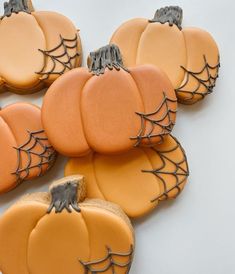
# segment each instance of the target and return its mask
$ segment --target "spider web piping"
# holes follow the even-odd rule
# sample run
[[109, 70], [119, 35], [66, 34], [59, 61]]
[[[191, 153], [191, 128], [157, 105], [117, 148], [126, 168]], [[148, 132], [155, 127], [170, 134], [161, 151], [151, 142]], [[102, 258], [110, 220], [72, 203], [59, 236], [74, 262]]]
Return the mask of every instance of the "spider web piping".
[[[176, 92], [179, 96], [181, 93], [189, 95], [189, 97], [185, 99], [182, 100], [184, 101], [189, 101], [193, 99], [197, 95], [201, 97], [200, 99], [202, 99], [207, 95], [212, 93], [214, 88], [216, 84], [216, 81], [219, 76], [218, 74], [220, 65], [220, 59], [218, 56], [218, 63], [214, 66], [209, 65], [208, 63], [205, 55], [203, 55], [204, 62], [204, 66], [201, 71], [197, 72], [190, 71], [185, 68], [185, 67], [181, 66], [181, 68], [185, 71], [186, 75], [186, 79], [184, 82], [176, 91]], [[190, 91], [191, 90], [186, 90], [186, 87], [191, 78], [192, 78], [196, 79], [198, 83], [194, 90]], [[206, 70], [206, 79], [202, 79], [201, 77], [202, 75]], [[215, 76], [211, 76], [213, 71], [216, 71]], [[201, 87], [202, 85], [204, 89], [204, 91], [199, 91]]]
[[[80, 260], [80, 262], [84, 268], [84, 274], [91, 274], [104, 273], [109, 270], [112, 270], [112, 274], [117, 274], [116, 269], [117, 268], [122, 268], [122, 269], [126, 268], [126, 272], [124, 273], [128, 274], [130, 270], [132, 262], [134, 249], [133, 250], [133, 246], [131, 246], [130, 251], [126, 253], [116, 253], [111, 250], [111, 248], [107, 247], [106, 246], [107, 252], [107, 254], [103, 259], [86, 263]], [[127, 258], [129, 260], [125, 263], [121, 263], [117, 262], [117, 258], [115, 260], [115, 257], [123, 257]], [[100, 268], [95, 269], [95, 265], [96, 266], [100, 264], [106, 263], [107, 261], [107, 266]]]
[[[136, 140], [136, 144], [133, 146], [137, 147], [141, 145], [143, 140], [147, 139], [149, 144], [148, 144], [144, 146], [151, 147], [154, 145], [152, 141], [152, 139], [156, 137], [160, 137], [160, 142], [158, 143], [162, 143], [165, 135], [169, 134], [172, 130], [175, 124], [172, 120], [171, 117], [172, 114], [176, 114], [178, 110], [174, 110], [170, 108], [169, 103], [176, 103], [177, 101], [178, 100], [171, 99], [166, 96], [165, 92], [162, 93], [164, 97], [160, 105], [156, 110], [156, 111], [149, 113], [144, 113], [136, 112], [136, 114], [140, 117], [141, 121], [141, 128], [137, 136], [133, 137], [129, 138], [132, 140]], [[155, 120], [151, 117], [157, 114], [165, 108], [166, 109], [165, 113], [159, 119]], [[161, 132], [157, 134], [152, 133], [154, 132], [155, 126], [157, 126], [161, 128]], [[151, 127], [149, 132], [145, 135], [146, 127], [146, 123], [150, 123]]]
[[[13, 147], [17, 152], [17, 166], [16, 171], [12, 174], [16, 176], [18, 184], [22, 182], [28, 178], [32, 169], [38, 169], [38, 177], [44, 174], [43, 167], [48, 165], [46, 171], [50, 169], [54, 163], [56, 157], [56, 153], [52, 146], [44, 144], [48, 139], [44, 135], [44, 130], [39, 131], [35, 131], [33, 132], [27, 131], [29, 135], [28, 141], [24, 144], [18, 147]], [[22, 157], [27, 156], [27, 163], [23, 167], [23, 161]], [[38, 163], [33, 164], [32, 157], [38, 157]], [[36, 152], [35, 149], [41, 150], [40, 152]]]
[[[39, 49], [39, 51], [43, 53], [44, 57], [44, 65], [41, 71], [35, 73], [41, 75], [41, 80], [46, 80], [48, 79], [50, 75], [60, 75], [64, 74], [67, 70], [70, 70], [74, 68], [72, 61], [76, 58], [80, 56], [80, 54], [78, 51], [72, 56], [71, 57], [68, 51], [70, 49], [77, 49], [78, 45], [77, 37], [77, 33], [74, 39], [67, 39], [63, 38], [60, 34], [60, 44], [51, 50], [47, 51], [46, 51]], [[52, 63], [52, 67], [50, 70], [46, 70], [46, 69], [49, 59]], [[56, 68], [57, 64], [63, 65], [61, 70], [56, 70]], [[61, 49], [62, 47], [63, 53], [59, 54], [55, 54], [57, 50]], [[66, 57], [67, 61], [63, 61], [64, 57]]]
[[[162, 184], [164, 188], [164, 192], [152, 200], [151, 202], [155, 202], [160, 200], [160, 199], [164, 200], [169, 198], [169, 193], [174, 190], [177, 190], [178, 193], [177, 193], [176, 197], [180, 194], [182, 190], [180, 186], [185, 183], [189, 175], [189, 169], [186, 155], [184, 150], [176, 138], [171, 135], [171, 136], [175, 141], [176, 142], [175, 146], [169, 149], [170, 150], [160, 151], [155, 147], [151, 148], [157, 153], [160, 158], [162, 162], [162, 164], [158, 169], [150, 170], [142, 170], [142, 172], [154, 174], [160, 181]], [[171, 157], [167, 155], [177, 150], [178, 149], [182, 150], [181, 151], [183, 156], [181, 161], [177, 162], [171, 159]], [[172, 176], [176, 179], [176, 183], [174, 187], [169, 188], [168, 189], [166, 180], [164, 179], [164, 175], [167, 175]], [[169, 172], [165, 171], [165, 168], [167, 164], [167, 162], [169, 162], [174, 165], [175, 168], [174, 171]], [[186, 164], [186, 168], [181, 167]]]

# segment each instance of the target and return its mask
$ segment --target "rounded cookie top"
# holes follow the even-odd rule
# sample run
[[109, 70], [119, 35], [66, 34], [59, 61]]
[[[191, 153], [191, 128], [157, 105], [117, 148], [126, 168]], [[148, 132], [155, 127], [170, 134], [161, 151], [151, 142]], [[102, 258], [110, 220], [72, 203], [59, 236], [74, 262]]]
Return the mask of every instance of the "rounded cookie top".
[[68, 272], [72, 274], [83, 273], [109, 273], [113, 271], [118, 274], [128, 273], [130, 269], [134, 252], [134, 241], [133, 230], [129, 221], [119, 207], [110, 203], [97, 200], [84, 200], [85, 194], [84, 180], [83, 176], [78, 175], [64, 178], [52, 184], [49, 193], [44, 193], [32, 194], [23, 198], [6, 212], [0, 219], [0, 270], [7, 273], [20, 273], [50, 274], [53, 273], [63, 274]]

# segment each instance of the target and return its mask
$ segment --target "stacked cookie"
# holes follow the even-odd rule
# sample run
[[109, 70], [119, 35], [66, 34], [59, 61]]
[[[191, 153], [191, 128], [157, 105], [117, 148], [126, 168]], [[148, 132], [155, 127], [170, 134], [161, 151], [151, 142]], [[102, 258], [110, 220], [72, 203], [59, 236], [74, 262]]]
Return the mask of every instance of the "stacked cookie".
[[[80, 68], [82, 52], [79, 35], [72, 23], [64, 16], [51, 12], [35, 12], [31, 1], [11, 0], [5, 6], [5, 13], [0, 22], [0, 37], [7, 37], [0, 46], [0, 77], [2, 90], [25, 94], [35, 92], [49, 86], [44, 98], [42, 109], [27, 103], [17, 103], [0, 110], [0, 124], [2, 128], [0, 143], [3, 152], [0, 158], [0, 194], [9, 191], [25, 180], [29, 180], [42, 175], [51, 168], [56, 159], [56, 153], [69, 157], [65, 170], [65, 177], [52, 183], [48, 192], [30, 194], [22, 198], [0, 218], [0, 270], [4, 274], [37, 274], [117, 273], [129, 273], [135, 249], [134, 231], [128, 218], [138, 218], [147, 214], [158, 206], [160, 202], [177, 197], [185, 187], [189, 174], [189, 170], [186, 154], [180, 143], [171, 133], [176, 122], [178, 103], [192, 104], [202, 99], [213, 90], [218, 76], [219, 62], [219, 55], [217, 46], [210, 34], [197, 28], [182, 28], [182, 10], [178, 7], [166, 7], [157, 11], [153, 20], [134, 19], [123, 24], [114, 34], [109, 44], [91, 53], [88, 57], [87, 67]], [[22, 31], [14, 31], [16, 23]], [[13, 45], [16, 38], [18, 46]]]
[[[0, 45], [0, 82], [1, 92], [9, 91], [20, 94], [28, 94], [36, 92], [50, 85], [61, 75], [67, 71], [81, 64], [82, 57], [81, 44], [79, 34], [76, 28], [69, 19], [55, 12], [43, 11], [38, 12], [34, 10], [31, 2], [23, 0], [12, 0], [4, 4], [5, 12], [1, 19], [0, 26], [0, 37], [2, 37]], [[52, 165], [56, 157], [56, 152], [49, 143], [41, 123], [41, 113], [39, 108], [27, 103], [17, 103], [0, 110], [0, 123], [1, 127], [0, 146], [2, 152], [0, 162], [0, 194], [8, 191], [20, 184], [24, 180], [33, 178], [44, 174]]]

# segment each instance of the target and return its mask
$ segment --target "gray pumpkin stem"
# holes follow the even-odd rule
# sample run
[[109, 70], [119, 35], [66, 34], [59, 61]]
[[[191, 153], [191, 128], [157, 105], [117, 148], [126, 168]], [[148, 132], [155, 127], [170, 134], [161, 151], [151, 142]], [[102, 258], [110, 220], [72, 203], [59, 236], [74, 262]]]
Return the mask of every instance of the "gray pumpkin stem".
[[64, 210], [67, 210], [67, 212], [72, 213], [72, 209], [73, 209], [78, 212], [80, 212], [81, 211], [78, 205], [78, 198], [77, 196], [78, 184], [73, 182], [67, 182], [67, 183], [59, 185], [56, 186], [51, 189], [51, 197], [52, 197], [50, 205], [48, 209], [47, 213], [51, 213], [53, 209], [55, 209], [55, 213], [60, 213]]
[[22, 12], [31, 13], [31, 10], [28, 4], [28, 1], [26, 0], [9, 0], [9, 1], [4, 3], [4, 16], [2, 17], [9, 17], [13, 14], [11, 13], [17, 13]]
[[91, 73], [98, 76], [105, 73], [105, 69], [107, 68], [110, 70], [117, 69], [115, 70], [125, 69], [123, 70], [128, 71], [124, 66], [120, 50], [117, 45], [111, 44], [113, 45], [109, 45], [105, 46], [94, 52], [91, 52], [89, 57], [88, 60], [88, 66]]
[[182, 29], [183, 11], [180, 7], [176, 6], [168, 6], [157, 10], [153, 19], [148, 21], [151, 23], [155, 23], [158, 22], [162, 24], [169, 23], [170, 26], [176, 25], [180, 30]]

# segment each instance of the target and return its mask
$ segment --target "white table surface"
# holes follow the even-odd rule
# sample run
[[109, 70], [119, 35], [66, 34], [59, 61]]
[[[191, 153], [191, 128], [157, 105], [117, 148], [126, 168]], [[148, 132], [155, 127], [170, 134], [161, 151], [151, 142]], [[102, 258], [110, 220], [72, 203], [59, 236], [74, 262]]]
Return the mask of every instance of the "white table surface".
[[[123, 22], [130, 18], [139, 17], [151, 18], [157, 8], [167, 5], [180, 5], [184, 11], [184, 17], [183, 26], [197, 26], [205, 29], [212, 33], [219, 45], [221, 53], [221, 65], [220, 76], [214, 93], [207, 97], [204, 101], [193, 106], [180, 106], [177, 123], [173, 133], [181, 142], [185, 149], [188, 157], [191, 173], [188, 185], [180, 197], [175, 201], [163, 204], [154, 212], [145, 218], [134, 222], [136, 233], [136, 252], [131, 274], [235, 274], [235, 201], [234, 197], [235, 189], [235, 160], [233, 154], [235, 150], [235, 91], [233, 85], [233, 81], [235, 77], [235, 46], [234, 13], [235, 5], [233, 0], [177, 0], [166, 1], [160, 0], [99, 0], [34, 0], [35, 9], [57, 11], [71, 18], [81, 31], [84, 53], [85, 58], [90, 51], [107, 44], [114, 30]], [[52, 180], [63, 176], [63, 170], [66, 158], [60, 157], [52, 171], [42, 178], [31, 182], [26, 182], [10, 193], [0, 197], [0, 209], [1, 213], [20, 197], [26, 193], [46, 190]], [[15, 101], [28, 101], [41, 105], [43, 91], [34, 95], [24, 96], [19, 96], [8, 93], [0, 95], [0, 105], [4, 106]], [[3, 6], [4, 0], [0, 0], [0, 5]]]

